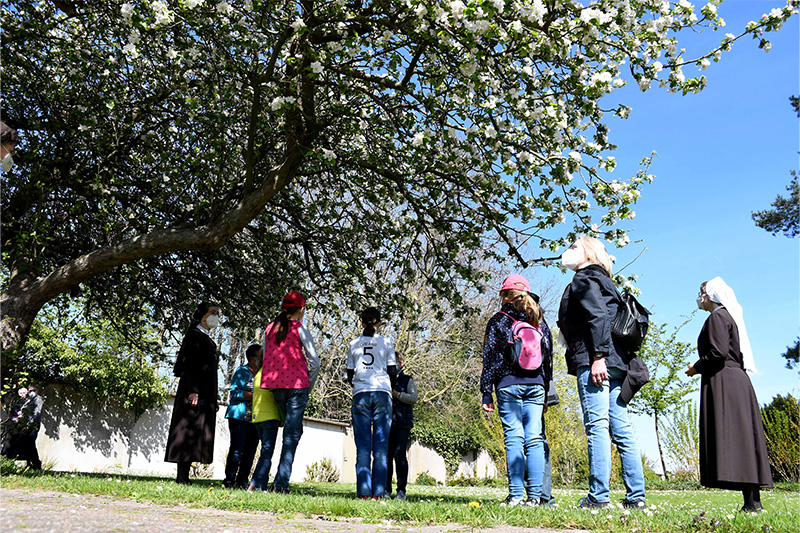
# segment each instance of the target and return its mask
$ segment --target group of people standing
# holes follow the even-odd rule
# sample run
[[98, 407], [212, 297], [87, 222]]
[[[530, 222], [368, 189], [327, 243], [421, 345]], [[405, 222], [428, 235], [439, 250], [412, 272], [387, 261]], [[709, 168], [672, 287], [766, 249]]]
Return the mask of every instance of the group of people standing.
[[[562, 256], [562, 264], [576, 274], [561, 296], [558, 317], [560, 340], [564, 343], [568, 374], [575, 376], [588, 446], [589, 492], [577, 502], [579, 507], [593, 510], [610, 506], [611, 444], [616, 446], [621, 459], [625, 496], [621, 503], [624, 508], [642, 509], [646, 508], [643, 465], [626, 407], [641, 384], [640, 368], [632, 362], [636, 356], [612, 334], [612, 325], [622, 300], [611, 279], [612, 263], [602, 241], [583, 235]], [[698, 338], [698, 361], [688, 366], [686, 375], [701, 374], [700, 437], [700, 478], [703, 486], [742, 491], [745, 512], [761, 511], [760, 489], [772, 487], [771, 474], [758, 402], [747, 372], [755, 369], [741, 309], [733, 292], [719, 277], [702, 284], [697, 307], [711, 313]], [[493, 411], [493, 391], [497, 398], [497, 406], [504, 431], [509, 487], [505, 505], [539, 506], [546, 503], [542, 480], [549, 478], [549, 461], [545, 460], [546, 441], [543, 417], [551, 374], [552, 339], [537, 298], [522, 275], [508, 276], [500, 289], [501, 309], [487, 322], [481, 382], [483, 410]], [[524, 320], [541, 330], [542, 365], [534, 370], [524, 370], [513, 364], [509, 352], [514, 349], [514, 322]]]
[[[306, 307], [305, 296], [292, 290], [282, 300], [280, 314], [265, 328], [263, 344], [250, 345], [246, 352], [247, 363], [234, 372], [226, 414], [231, 438], [223, 483], [226, 487], [287, 493], [296, 449], [303, 432], [302, 422], [311, 391], [317, 379], [320, 364], [312, 335], [303, 321]], [[406, 451], [417, 394], [412, 378], [402, 373], [403, 359], [396, 355], [391, 342], [377, 333], [381, 325], [380, 310], [370, 307], [361, 314], [363, 334], [350, 344], [347, 360], [347, 380], [353, 387], [353, 422], [357, 453], [358, 497], [379, 498], [391, 493], [392, 470], [389, 459], [394, 459], [397, 466], [397, 499], [404, 499], [408, 470]], [[217, 401], [217, 350], [209, 333], [219, 325], [220, 306], [205, 301], [197, 307], [176, 359], [173, 373], [179, 378], [164, 461], [177, 463], [176, 483], [189, 485], [191, 462], [212, 463], [213, 457]], [[277, 472], [272, 484], [268, 483], [278, 431], [282, 427], [282, 445]], [[250, 474], [259, 442], [262, 448], [251, 480]]]
[[42, 465], [36, 445], [36, 441], [41, 424], [43, 405], [43, 398], [39, 395], [37, 386], [32, 384], [27, 387], [21, 387], [18, 391], [18, 397], [10, 404], [7, 418], [3, 423], [3, 436], [2, 455], [14, 459], [25, 460], [28, 468], [32, 470], [41, 470]]
[[[578, 507], [592, 509], [610, 506], [611, 444], [616, 446], [621, 459], [625, 496], [620, 504], [627, 508], [646, 508], [643, 464], [626, 407], [641, 384], [641, 371], [630, 366], [636, 355], [612, 334], [612, 323], [623, 300], [611, 279], [612, 263], [602, 241], [582, 235], [562, 256], [562, 265], [576, 273], [561, 296], [557, 322], [569, 374], [575, 377], [587, 438], [589, 471], [588, 494], [579, 500]], [[320, 367], [312, 336], [303, 322], [306, 298], [294, 290], [283, 297], [281, 313], [265, 328], [264, 344], [248, 347], [247, 362], [234, 373], [228, 410], [231, 444], [226, 466], [225, 486], [287, 493], [295, 451], [302, 433], [302, 419]], [[526, 279], [515, 273], [505, 279], [500, 289], [501, 308], [487, 323], [480, 386], [483, 410], [489, 413], [497, 409], [504, 433], [509, 492], [504, 505], [552, 506], [549, 452], [545, 431], [546, 406], [559, 403], [552, 376], [553, 338], [537, 296]], [[701, 482], [704, 486], [740, 490], [744, 496], [744, 511], [761, 511], [760, 489], [772, 486], [764, 433], [756, 395], [746, 372], [755, 369], [740, 307], [731, 289], [719, 277], [703, 284], [696, 304], [711, 313], [698, 338], [699, 360], [687, 367], [687, 375], [701, 374], [700, 449]], [[353, 387], [352, 417], [356, 447], [357, 497], [364, 499], [391, 496], [392, 461], [397, 469], [397, 499], [405, 499], [408, 468], [406, 453], [417, 394], [412, 378], [403, 373], [403, 357], [395, 352], [392, 342], [378, 333], [382, 324], [380, 310], [369, 306], [359, 317], [364, 332], [349, 344], [346, 363], [347, 380]], [[188, 483], [190, 462], [212, 462], [217, 394], [217, 353], [209, 331], [219, 324], [219, 305], [203, 302], [196, 311], [173, 368], [179, 380], [165, 460], [178, 463], [177, 483]], [[537, 365], [523, 368], [515, 358], [523, 338], [520, 323], [535, 330]], [[279, 427], [284, 427], [279, 469], [271, 486], [267, 482]], [[248, 480], [258, 442], [262, 451], [252, 479]]]

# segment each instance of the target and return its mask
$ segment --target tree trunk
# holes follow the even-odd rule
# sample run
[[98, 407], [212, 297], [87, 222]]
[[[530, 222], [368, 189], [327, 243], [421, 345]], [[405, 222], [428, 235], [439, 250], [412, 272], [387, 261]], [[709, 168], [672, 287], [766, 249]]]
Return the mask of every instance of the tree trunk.
[[284, 161], [272, 170], [255, 189], [238, 204], [212, 224], [188, 228], [162, 228], [129, 239], [107, 247], [97, 249], [74, 259], [44, 276], [37, 277], [28, 271], [22, 272], [12, 265], [8, 288], [0, 297], [1, 316], [0, 327], [3, 378], [13, 373], [18, 356], [24, 346], [35, 318], [41, 308], [49, 301], [97, 275], [121, 265], [168, 252], [199, 250], [209, 251], [218, 249], [256, 217], [272, 198], [286, 186], [296, 173], [307, 150], [299, 142], [288, 148]]
[[664, 479], [668, 481], [669, 479], [664, 457], [660, 436], [658, 418], [657, 413], [654, 417], [655, 423], [655, 430], [657, 441], [659, 456], [663, 471]]

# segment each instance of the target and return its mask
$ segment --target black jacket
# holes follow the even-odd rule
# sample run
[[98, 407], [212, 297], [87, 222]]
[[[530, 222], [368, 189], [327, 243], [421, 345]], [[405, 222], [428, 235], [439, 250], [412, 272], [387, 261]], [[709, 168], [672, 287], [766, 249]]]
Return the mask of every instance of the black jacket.
[[569, 374], [576, 375], [578, 368], [591, 365], [594, 357], [604, 357], [608, 367], [626, 371], [626, 364], [632, 356], [612, 339], [611, 326], [621, 300], [618, 292], [611, 279], [604, 269], [598, 265], [590, 265], [577, 271], [562, 295], [559, 311], [558, 325], [568, 346], [565, 355]]

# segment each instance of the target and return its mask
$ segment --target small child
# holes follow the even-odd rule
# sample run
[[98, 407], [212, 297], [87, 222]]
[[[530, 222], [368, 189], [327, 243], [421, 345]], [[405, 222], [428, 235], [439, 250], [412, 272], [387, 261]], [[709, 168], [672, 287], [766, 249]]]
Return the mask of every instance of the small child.
[[377, 308], [367, 307], [361, 315], [361, 322], [364, 329], [362, 335], [351, 342], [349, 347], [346, 366], [348, 382], [353, 386], [353, 399], [352, 414], [355, 442], [357, 449], [356, 471], [357, 477], [357, 496], [361, 499], [377, 499], [385, 496], [388, 465], [388, 443], [392, 413], [392, 386], [396, 373], [395, 353], [392, 342], [376, 333], [382, 324], [380, 312]]
[[[272, 392], [268, 389], [261, 388], [262, 369], [259, 369], [254, 379], [252, 414], [252, 420], [261, 442], [261, 453], [247, 491], [267, 490], [270, 471], [277, 438], [278, 428], [283, 425]], [[259, 351], [263, 358], [263, 348]]]

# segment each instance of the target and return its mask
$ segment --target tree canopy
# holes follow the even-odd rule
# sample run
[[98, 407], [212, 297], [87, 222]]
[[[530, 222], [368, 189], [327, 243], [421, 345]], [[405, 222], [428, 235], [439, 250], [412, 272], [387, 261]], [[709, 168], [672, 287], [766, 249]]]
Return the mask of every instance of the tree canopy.
[[701, 57], [685, 58], [675, 35], [684, 28], [722, 28], [715, 0], [697, 10], [688, 2], [603, 0], [585, 6], [574, 0], [373, 1], [143, 0], [98, 2], [12, 1], [2, 12], [3, 120], [20, 132], [17, 165], [2, 177], [2, 358], [23, 344], [38, 309], [58, 295], [80, 293], [89, 306], [111, 307], [132, 320], [144, 313], [167, 329], [186, 325], [188, 311], [201, 296], [221, 301], [232, 326], [261, 325], [286, 289], [301, 287], [333, 310], [368, 300], [392, 307], [421, 305], [395, 289], [424, 272], [429, 288], [459, 308], [463, 286], [482, 287], [481, 261], [512, 257], [527, 265], [519, 249], [526, 244], [555, 250], [579, 230], [624, 245], [628, 239], [619, 222], [632, 218], [641, 186], [649, 180], [646, 158], [635, 177], [610, 178], [615, 162], [605, 116], [628, 116], [628, 106], [604, 109], [601, 98], [629, 82], [686, 93], [701, 90], [706, 78], [683, 72], [689, 67], [703, 69], [742, 35], [753, 35], [768, 49], [763, 33], [777, 29], [797, 10], [797, 0], [767, 14]]

